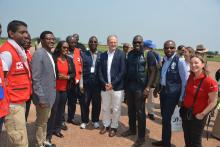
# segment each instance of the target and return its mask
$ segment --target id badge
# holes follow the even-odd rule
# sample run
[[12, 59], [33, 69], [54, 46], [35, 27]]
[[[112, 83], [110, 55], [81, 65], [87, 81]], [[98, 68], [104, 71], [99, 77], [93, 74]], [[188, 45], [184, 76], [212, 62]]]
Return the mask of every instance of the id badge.
[[93, 73], [95, 72], [95, 68], [93, 67], [92, 66], [90, 72]]

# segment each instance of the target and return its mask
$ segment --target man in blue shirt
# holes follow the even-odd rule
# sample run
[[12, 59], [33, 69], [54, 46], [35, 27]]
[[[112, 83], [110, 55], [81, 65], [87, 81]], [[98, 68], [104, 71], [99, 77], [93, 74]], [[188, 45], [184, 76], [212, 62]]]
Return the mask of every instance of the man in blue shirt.
[[171, 118], [175, 108], [179, 101], [180, 102], [181, 102], [184, 94], [186, 82], [187, 82], [187, 72], [188, 72], [183, 60], [179, 60], [179, 58], [176, 54], [176, 45], [174, 41], [173, 40], [169, 40], [164, 43], [164, 50], [165, 56], [163, 60], [160, 83], [160, 91], [158, 91], [160, 94], [160, 101], [162, 120], [162, 140], [160, 141], [153, 142], [152, 145], [157, 146], [171, 147]]

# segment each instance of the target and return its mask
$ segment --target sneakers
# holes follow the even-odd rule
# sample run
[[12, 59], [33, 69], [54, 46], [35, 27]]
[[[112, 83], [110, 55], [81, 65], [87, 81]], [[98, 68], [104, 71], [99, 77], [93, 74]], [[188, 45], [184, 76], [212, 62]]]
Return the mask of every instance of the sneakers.
[[94, 122], [93, 125], [94, 128], [96, 129], [100, 127], [99, 122]]
[[50, 140], [46, 140], [44, 143], [44, 147], [56, 147], [56, 145], [51, 143], [51, 141]]
[[81, 123], [80, 127], [81, 129], [85, 129], [87, 125], [86, 123]]

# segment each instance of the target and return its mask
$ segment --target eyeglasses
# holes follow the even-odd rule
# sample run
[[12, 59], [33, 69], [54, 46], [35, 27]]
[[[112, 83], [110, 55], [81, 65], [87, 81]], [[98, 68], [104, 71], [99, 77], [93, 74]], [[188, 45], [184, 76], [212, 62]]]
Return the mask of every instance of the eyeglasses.
[[175, 47], [164, 47], [164, 49], [168, 50], [169, 49], [175, 49]]
[[136, 41], [138, 42], [133, 42], [133, 44], [141, 44], [143, 42], [140, 41]]

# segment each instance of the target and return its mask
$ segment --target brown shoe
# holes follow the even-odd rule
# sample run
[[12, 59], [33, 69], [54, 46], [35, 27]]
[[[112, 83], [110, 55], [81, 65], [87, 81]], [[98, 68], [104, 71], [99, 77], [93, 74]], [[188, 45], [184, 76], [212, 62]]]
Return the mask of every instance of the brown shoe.
[[114, 137], [116, 135], [117, 129], [115, 128], [111, 128], [109, 132], [109, 137]]
[[109, 127], [102, 127], [102, 128], [99, 133], [101, 134], [105, 134], [109, 129]]
[[133, 131], [129, 129], [121, 134], [123, 137], [127, 137], [132, 135], [136, 135], [136, 131]]

